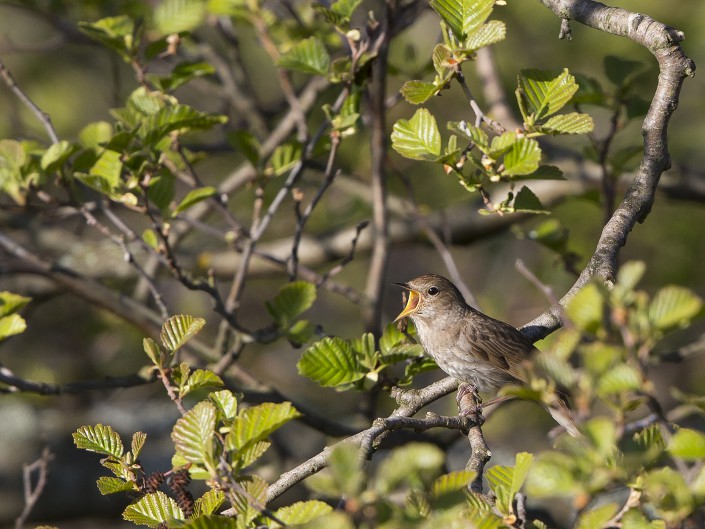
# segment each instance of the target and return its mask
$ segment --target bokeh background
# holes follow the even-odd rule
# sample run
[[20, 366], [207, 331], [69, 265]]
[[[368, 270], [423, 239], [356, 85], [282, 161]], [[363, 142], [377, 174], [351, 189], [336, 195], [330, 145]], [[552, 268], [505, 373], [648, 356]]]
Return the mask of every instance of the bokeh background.
[[[142, 462], [147, 466], [168, 468], [169, 431], [178, 413], [158, 386], [152, 386], [60, 396], [0, 395], [0, 526], [9, 526], [22, 508], [22, 465], [36, 459], [46, 444], [54, 454], [49, 485], [35, 509], [35, 518], [68, 527], [103, 526], [119, 517], [125, 498], [99, 496], [94, 482], [100, 473], [97, 457], [74, 449], [70, 434], [83, 424], [109, 423], [125, 435], [141, 429], [151, 436]], [[106, 118], [136, 86], [130, 69], [107, 51], [76, 37], [75, 22], [126, 12], [148, 12], [156, 2], [114, 1], [48, 1], [0, 2], [0, 56], [16, 80], [41, 108], [50, 114], [60, 138], [74, 138], [86, 123]], [[35, 294], [35, 300], [23, 312], [29, 326], [25, 333], [0, 344], [0, 362], [28, 380], [66, 382], [135, 373], [146, 363], [141, 346], [142, 335], [111, 315], [97, 309], [35, 277], [3, 274], [0, 260], [0, 289]], [[646, 223], [636, 226], [622, 254], [622, 260], [642, 259], [648, 265], [642, 287], [650, 291], [671, 282], [688, 287], [704, 298], [705, 212], [705, 81], [698, 71], [694, 79], [687, 79], [669, 130], [673, 169], [663, 177], [669, 191], [660, 194]], [[560, 296], [574, 280], [552, 252], [520, 235], [546, 219], [530, 219], [512, 228], [468, 238], [450, 249], [462, 275], [484, 311], [519, 326], [541, 313], [550, 302], [514, 268], [518, 257]], [[537, 2], [511, 0], [493, 15], [507, 22], [509, 36], [493, 50], [511, 103], [518, 70], [525, 68], [567, 68], [605, 81], [603, 62], [606, 54], [641, 61], [654, 69], [642, 86], [646, 98], [655, 86], [656, 60], [631, 41], [572, 24], [573, 42], [558, 41], [559, 20]], [[135, 278], [118, 249], [75, 221], [71, 224], [28, 214], [19, 217], [0, 212], [1, 230], [27, 229], [47, 253], [116, 287], [129, 288]], [[281, 342], [247, 349], [240, 362], [286, 395], [343, 421], [359, 422], [360, 399], [349, 393], [337, 395], [297, 376], [295, 364], [301, 352]], [[366, 130], [343, 142], [338, 162], [349, 183], [333, 188], [308, 225], [312, 234], [327, 234], [370, 218], [370, 199], [354, 189], [367, 188], [369, 165]], [[423, 211], [445, 210], [473, 221], [478, 215], [477, 197], [459, 190], [458, 183], [433, 166], [391, 155], [391, 196], [406, 197], [404, 186], [394, 171], [408, 175]], [[685, 32], [684, 51], [699, 64], [705, 64], [705, 3], [698, 0], [630, 0], [612, 4], [643, 13]], [[499, 411], [487, 424], [488, 443], [506, 438], [510, 426], [527, 434], [494, 451], [494, 463], [513, 458], [514, 449], [540, 450], [551, 421], [529, 405], [513, 404]], [[390, 96], [425, 62], [439, 35], [437, 17], [429, 9], [394, 42], [389, 58], [397, 73], [389, 79]], [[555, 204], [553, 214], [570, 231], [569, 247], [583, 263], [590, 256], [600, 232], [602, 212], [594, 190]], [[384, 304], [389, 321], [400, 310], [400, 293], [390, 285], [427, 271], [446, 273], [440, 255], [424, 240], [392, 246]], [[323, 291], [307, 318], [322, 325], [327, 333], [353, 337], [364, 331], [358, 308], [338, 295]], [[280, 101], [275, 69], [252, 34], [241, 34], [241, 53], [261, 102]], [[5, 86], [0, 84], [0, 138], [46, 140], [43, 129]], [[273, 296], [285, 275], [261, 273], [249, 279], [245, 299], [246, 325], [257, 326], [268, 321], [263, 301]], [[172, 307], [207, 319], [206, 337], [214, 338], [218, 324], [205, 297], [184, 291], [165, 277], [161, 284]], [[705, 390], [704, 359], [696, 357], [661, 372], [658, 383], [700, 393]], [[242, 162], [242, 156], [221, 144], [198, 168], [208, 184], [216, 184]], [[441, 120], [468, 119], [468, 109], [457, 87], [429, 105]], [[320, 449], [322, 440], [300, 425], [290, 425], [279, 435], [295, 437], [293, 463]], [[364, 286], [369, 256], [362, 250], [335, 280], [359, 289]], [[202, 110], [217, 111], [206, 83], [198, 81], [178, 94], [182, 100]], [[207, 262], [220, 250], [210, 241], [188, 240], [192, 263]], [[250, 218], [251, 194], [242, 193], [231, 201], [231, 209], [242, 222]], [[617, 147], [641, 143], [638, 119], [618, 135]], [[292, 209], [281, 214], [268, 236], [273, 240], [290, 232]], [[568, 178], [586, 177], [596, 168], [574, 156]], [[388, 125], [414, 112], [403, 100], [390, 110]], [[673, 338], [673, 346], [694, 339], [705, 330], [701, 323]], [[462, 466], [467, 446], [461, 443], [451, 455], [451, 465]], [[559, 143], [579, 154], [586, 144], [583, 138]], [[321, 175], [305, 176], [303, 191], [315, 191]], [[453, 414], [453, 398], [436, 403], [439, 411]], [[605, 113], [595, 112], [598, 135], [605, 130]], [[467, 66], [468, 81], [477, 95], [483, 92]], [[418, 380], [418, 385], [441, 377], [436, 373]], [[206, 137], [195, 140], [218, 143], [218, 138]], [[336, 263], [321, 263], [322, 273]], [[376, 7], [367, 1], [361, 11]], [[322, 119], [319, 109], [312, 119]]]

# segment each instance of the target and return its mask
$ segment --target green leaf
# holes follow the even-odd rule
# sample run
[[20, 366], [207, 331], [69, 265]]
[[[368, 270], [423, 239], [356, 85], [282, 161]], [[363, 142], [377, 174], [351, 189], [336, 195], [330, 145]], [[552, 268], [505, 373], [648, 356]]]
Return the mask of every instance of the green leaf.
[[223, 491], [211, 489], [204, 493], [200, 498], [196, 499], [194, 507], [194, 516], [199, 517], [212, 514], [225, 502], [225, 495]]
[[462, 41], [470, 34], [477, 30], [487, 19], [491, 13], [496, 0], [431, 0], [431, 6], [448, 26], [458, 40]]
[[431, 444], [415, 442], [394, 450], [388, 458], [382, 461], [377, 472], [377, 487], [380, 492], [387, 494], [398, 489], [401, 485], [406, 484], [413, 488], [421, 488], [428, 482], [436, 477], [442, 468], [444, 460], [444, 454], [442, 450]]
[[334, 484], [334, 491], [345, 497], [356, 497], [365, 485], [365, 477], [362, 467], [362, 461], [360, 455], [359, 447], [348, 443], [342, 443], [335, 446], [331, 452], [329, 459], [329, 468]]
[[562, 171], [558, 167], [550, 165], [540, 165], [535, 171], [525, 175], [514, 177], [513, 180], [564, 180], [566, 179]]
[[93, 23], [79, 22], [78, 25], [80, 30], [89, 37], [101, 43], [108, 48], [120, 55], [124, 60], [128, 61], [132, 58], [139, 46], [139, 41], [135, 34], [135, 26], [133, 21], [128, 15], [122, 15], [118, 16], [105, 18]]
[[311, 37], [297, 43], [291, 50], [281, 56], [278, 62], [279, 67], [296, 70], [312, 74], [327, 75], [330, 63], [330, 57], [323, 43], [317, 37]]
[[203, 318], [198, 318], [188, 315], [177, 315], [171, 317], [163, 324], [160, 336], [164, 347], [171, 351], [176, 351], [200, 331], [206, 322]]
[[206, 12], [206, 3], [202, 0], [162, 0], [154, 10], [154, 24], [158, 32], [162, 35], [168, 35], [176, 33], [192, 31], [202, 23], [205, 18]]
[[617, 284], [626, 291], [630, 291], [634, 289], [642, 278], [646, 268], [646, 264], [642, 261], [630, 261], [623, 264], [620, 268], [617, 275]]
[[603, 306], [604, 302], [603, 297], [597, 285], [591, 283], [582, 288], [569, 302], [566, 308], [566, 313], [575, 326], [584, 331], [594, 334], [602, 326]]
[[215, 434], [216, 414], [215, 406], [211, 402], [202, 401], [177, 420], [171, 435], [175, 445], [176, 451], [191, 463], [202, 464], [210, 461], [213, 451], [213, 439]]
[[81, 144], [85, 147], [93, 149], [99, 149], [102, 143], [107, 143], [112, 136], [113, 132], [112, 125], [106, 121], [98, 121], [86, 125], [79, 133], [78, 137]]
[[[299, 525], [307, 523], [312, 520], [332, 511], [332, 507], [322, 501], [314, 500], [308, 501], [300, 501], [288, 506], [280, 508], [274, 512], [275, 517], [283, 522], [287, 525]], [[273, 521], [272, 526], [277, 527], [281, 525]]]
[[634, 169], [638, 161], [636, 158], [643, 153], [643, 146], [638, 144], [624, 147], [611, 153], [608, 158], [608, 162], [615, 173], [620, 173]]
[[614, 517], [620, 507], [614, 503], [610, 503], [593, 509], [580, 515], [576, 524], [576, 529], [602, 529], [608, 521]]
[[416, 80], [412, 80], [410, 81], [406, 81], [401, 87], [400, 92], [404, 99], [411, 104], [417, 105], [425, 102], [439, 91], [441, 87], [438, 87], [432, 83]]
[[441, 152], [441, 136], [435, 118], [427, 109], [422, 108], [417, 110], [411, 120], [400, 119], [394, 125], [391, 137], [392, 141], [392, 147], [401, 155], [412, 159], [434, 161], [438, 160]]
[[239, 130], [238, 131], [230, 132], [226, 135], [230, 143], [238, 152], [242, 153], [253, 166], [257, 167], [260, 161], [260, 154], [261, 145], [255, 136], [247, 130]]
[[292, 169], [299, 163], [302, 153], [301, 146], [298, 144], [287, 143], [279, 146], [275, 149], [270, 159], [272, 169], [274, 176], [280, 176]]
[[330, 6], [331, 11], [341, 16], [349, 19], [360, 4], [362, 0], [338, 0]]
[[214, 196], [217, 194], [217, 188], [210, 186], [203, 187], [192, 190], [188, 193], [175, 209], [173, 214], [175, 215], [191, 207], [197, 203]]
[[155, 145], [173, 131], [179, 130], [183, 133], [193, 130], [205, 130], [226, 122], [228, 117], [221, 115], [204, 113], [186, 105], [169, 105], [162, 108], [144, 118], [140, 131], [145, 143], [149, 145]]
[[638, 508], [631, 508], [621, 517], [621, 529], [667, 529], [664, 520], [649, 520], [642, 514]]
[[97, 485], [99, 492], [103, 495], [137, 490], [136, 486], [134, 482], [128, 481], [115, 477], [100, 476], [97, 481]]
[[[529, 138], [522, 138], [514, 143], [504, 157], [504, 169], [501, 174], [504, 176], [511, 176], [531, 174], [538, 169], [542, 153], [537, 141]], [[493, 151], [495, 150], [493, 141]]]
[[351, 383], [361, 379], [365, 376], [349, 342], [337, 337], [327, 337], [307, 347], [297, 365], [298, 373], [317, 382], [323, 387], [333, 387]]
[[687, 324], [699, 313], [703, 305], [703, 301], [690, 290], [679, 286], [671, 285], [663, 288], [658, 291], [651, 302], [648, 312], [650, 320], [653, 326], [662, 331], [670, 328]]
[[64, 140], [63, 140], [58, 143], [52, 144], [46, 151], [42, 157], [40, 164], [43, 169], [48, 172], [51, 172], [59, 170], [69, 157], [79, 149], [76, 146]]
[[175, 177], [170, 173], [165, 170], [161, 170], [157, 176], [150, 179], [147, 191], [147, 199], [161, 210], [164, 215], [168, 215], [168, 209], [171, 205], [175, 194]]
[[158, 345], [152, 338], [147, 337], [143, 339], [143, 347], [145, 352], [149, 358], [155, 366], [159, 366], [161, 361], [161, 351]]
[[245, 447], [237, 451], [236, 457], [237, 463], [237, 468], [245, 468], [257, 461], [268, 449], [271, 445], [271, 442], [267, 441], [258, 441], [245, 444]]
[[605, 73], [608, 79], [614, 84], [618, 86], [626, 84], [645, 68], [644, 64], [640, 62], [625, 59], [615, 56], [605, 56], [603, 60]]
[[150, 228], [146, 228], [142, 234], [142, 238], [149, 247], [157, 251], [159, 244], [159, 240], [155, 231]]
[[238, 524], [238, 521], [231, 517], [218, 515], [207, 515], [205, 516], [200, 516], [181, 521], [173, 521], [167, 526], [171, 529], [238, 529], [243, 527], [242, 523]]
[[476, 51], [481, 48], [504, 40], [506, 36], [506, 26], [502, 21], [492, 20], [481, 26], [464, 41], [462, 45], [462, 51], [467, 53]]
[[515, 496], [520, 490], [524, 483], [533, 464], [534, 459], [532, 454], [525, 452], [516, 453], [515, 460], [515, 464], [512, 475], [512, 482], [510, 488], [510, 496], [513, 500]]
[[673, 455], [688, 461], [697, 461], [705, 459], [705, 435], [698, 431], [686, 428], [681, 428], [672, 437], [668, 445], [668, 451]]
[[145, 525], [149, 527], [156, 527], [160, 524], [174, 519], [179, 520], [185, 519], [183, 513], [174, 500], [168, 497], [161, 491], [148, 494], [126, 508], [123, 513], [123, 518], [138, 525]]
[[89, 176], [97, 177], [104, 181], [107, 189], [112, 190], [116, 189], [120, 182], [120, 177], [123, 165], [121, 159], [121, 155], [115, 151], [105, 150], [100, 156], [89, 172]]
[[629, 391], [634, 391], [640, 389], [642, 382], [638, 371], [634, 368], [626, 364], [620, 364], [612, 368], [601, 376], [597, 385], [597, 393], [602, 397]]
[[209, 370], [197, 369], [189, 376], [187, 382], [180, 390], [180, 396], [183, 397], [196, 390], [206, 387], [222, 387], [224, 384], [221, 378], [213, 372]]
[[81, 426], [73, 435], [74, 443], [78, 448], [114, 457], [118, 459], [122, 457], [124, 449], [120, 436], [109, 426], [105, 426], [100, 423], [95, 426]]
[[[566, 68], [556, 78], [551, 72], [532, 69], [523, 70], [518, 77], [519, 92], [517, 97], [522, 99], [531, 114], [532, 119], [528, 116], [524, 116], [525, 121], [532, 123], [557, 112], [573, 97], [578, 88], [574, 78]], [[519, 107], [525, 107], [521, 103]]]
[[247, 444], [263, 440], [271, 434], [285, 424], [301, 415], [289, 402], [277, 403], [266, 402], [240, 411], [227, 438], [227, 445], [229, 449], [239, 450]]
[[237, 399], [230, 390], [222, 390], [220, 391], [209, 393], [209, 398], [215, 405], [218, 410], [226, 420], [235, 417], [237, 410]]
[[593, 119], [590, 115], [576, 112], [553, 116], [540, 126], [540, 131], [549, 134], [584, 134], [592, 131], [594, 127]]
[[177, 65], [168, 76], [159, 78], [160, 85], [166, 90], [172, 91], [197, 77], [201, 77], [214, 74], [216, 71], [214, 66], [206, 62], [185, 62]]
[[655, 508], [656, 515], [672, 522], [669, 526], [678, 526], [684, 517], [691, 513], [694, 507], [692, 495], [683, 477], [679, 472], [667, 467], [663, 467], [646, 473], [643, 478], [645, 499]]
[[147, 438], [147, 434], [143, 432], [135, 432], [132, 437], [131, 444], [131, 451], [133, 459], [135, 460], [138, 458], [141, 451]]
[[0, 318], [0, 341], [11, 336], [19, 334], [25, 331], [27, 326], [23, 317], [18, 314], [11, 314], [11, 315]]
[[513, 203], [513, 211], [517, 212], [532, 213], [549, 213], [543, 206], [537, 196], [527, 187], [523, 186], [519, 191], [516, 196]]
[[287, 284], [282, 287], [277, 294], [271, 301], [266, 303], [267, 310], [281, 327], [287, 328], [291, 325], [292, 320], [310, 308], [316, 299], [316, 286], [305, 281], [295, 281]]
[[477, 474], [475, 471], [464, 470], [462, 471], [457, 471], [442, 475], [435, 480], [432, 486], [431, 493], [434, 497], [438, 497], [450, 493], [460, 490], [464, 490], [470, 484]]

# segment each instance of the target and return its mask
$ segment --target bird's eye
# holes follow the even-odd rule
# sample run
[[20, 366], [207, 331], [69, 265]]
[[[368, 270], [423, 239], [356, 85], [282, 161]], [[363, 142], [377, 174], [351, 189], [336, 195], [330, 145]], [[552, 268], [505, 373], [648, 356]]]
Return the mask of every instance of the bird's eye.
[[434, 296], [438, 294], [439, 293], [439, 289], [437, 287], [433, 286], [427, 290], [427, 292], [430, 296]]

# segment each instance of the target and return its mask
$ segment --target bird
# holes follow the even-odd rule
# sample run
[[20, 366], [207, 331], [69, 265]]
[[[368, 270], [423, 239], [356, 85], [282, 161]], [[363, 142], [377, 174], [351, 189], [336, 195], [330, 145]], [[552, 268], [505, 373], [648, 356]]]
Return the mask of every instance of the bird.
[[[394, 283], [409, 292], [405, 307], [393, 322], [408, 318], [414, 322], [419, 340], [424, 350], [446, 374], [469, 386], [472, 393], [493, 391], [509, 383], [519, 384], [527, 382], [526, 374], [532, 358], [538, 351], [531, 341], [512, 325], [488, 316], [468, 305], [458, 288], [447, 278], [434, 274], [424, 274], [405, 283]], [[580, 433], [571, 418], [566, 404], [560, 398], [554, 405], [544, 405], [554, 419], [572, 435], [578, 437]], [[458, 401], [463, 396], [459, 392]], [[482, 401], [476, 396], [478, 402]]]

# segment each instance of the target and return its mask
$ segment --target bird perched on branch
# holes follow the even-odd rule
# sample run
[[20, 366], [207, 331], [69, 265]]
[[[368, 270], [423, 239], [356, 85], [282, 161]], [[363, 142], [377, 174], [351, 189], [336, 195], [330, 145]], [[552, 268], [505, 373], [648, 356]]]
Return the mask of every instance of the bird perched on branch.
[[[532, 356], [539, 350], [518, 330], [505, 322], [492, 318], [469, 306], [456, 286], [449, 280], [439, 275], [427, 274], [418, 277], [406, 283], [395, 283], [409, 292], [405, 309], [396, 317], [395, 322], [407, 317], [414, 322], [421, 344], [428, 355], [432, 357], [440, 369], [467, 386], [461, 387], [458, 399], [460, 403], [464, 389], [474, 393], [495, 390], [506, 384], [526, 382], [526, 369]], [[569, 414], [566, 404], [557, 398], [556, 403], [544, 406], [558, 423], [574, 436], [580, 435]]]

